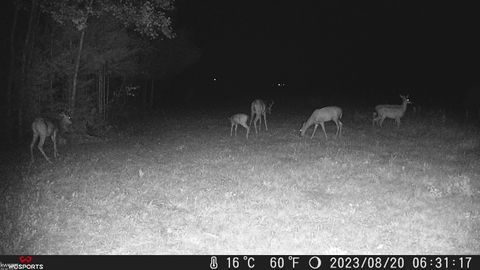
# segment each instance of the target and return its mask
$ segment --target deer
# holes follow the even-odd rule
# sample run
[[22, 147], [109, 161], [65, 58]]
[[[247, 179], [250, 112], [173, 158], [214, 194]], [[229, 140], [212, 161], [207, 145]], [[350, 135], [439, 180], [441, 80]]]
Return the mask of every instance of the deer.
[[258, 134], [257, 127], [257, 122], [260, 121], [260, 125], [258, 129], [259, 131], [261, 128], [262, 117], [263, 115], [266, 132], [268, 130], [267, 122], [266, 118], [266, 114], [271, 114], [272, 108], [273, 104], [274, 106], [274, 101], [271, 101], [267, 106], [264, 101], [260, 99], [255, 99], [251, 104], [251, 116], [249, 126], [251, 126], [252, 121], [253, 121], [256, 134]]
[[329, 106], [314, 110], [307, 121], [303, 123], [302, 127], [300, 130], [300, 135], [303, 137], [306, 131], [310, 126], [314, 125], [314, 129], [312, 134], [311, 139], [313, 138], [317, 129], [318, 125], [321, 125], [323, 131], [326, 139], [328, 139], [327, 132], [326, 134], [324, 123], [331, 121], [335, 122], [337, 129], [336, 133], [336, 137], [341, 136], [343, 124], [340, 120], [342, 117], [342, 108], [335, 106]]
[[399, 129], [400, 125], [400, 120], [404, 115], [408, 104], [413, 104], [410, 100], [408, 95], [406, 96], [400, 95], [402, 100], [402, 104], [398, 105], [377, 105], [373, 114], [372, 126], [379, 125], [381, 128], [385, 118], [389, 118], [394, 119]]
[[47, 137], [50, 137], [53, 143], [54, 151], [54, 158], [58, 158], [57, 143], [57, 134], [68, 129], [68, 126], [72, 124], [71, 118], [63, 112], [59, 114], [59, 119], [49, 119], [41, 117], [36, 118], [32, 123], [31, 128], [32, 126], [33, 136], [32, 141], [30, 145], [31, 159], [32, 164], [34, 160], [33, 148], [39, 138], [38, 148], [43, 155], [44, 157], [49, 163], [53, 163], [51, 161], [42, 148]]
[[234, 127], [235, 127], [235, 137], [237, 134], [237, 129], [238, 125], [240, 125], [244, 127], [247, 131], [246, 133], [246, 137], [248, 140], [249, 130], [250, 132], [250, 127], [247, 125], [248, 115], [241, 113], [237, 113], [239, 114], [234, 114], [233, 116], [229, 117], [229, 119], [231, 123], [231, 131], [230, 136], [232, 136]]

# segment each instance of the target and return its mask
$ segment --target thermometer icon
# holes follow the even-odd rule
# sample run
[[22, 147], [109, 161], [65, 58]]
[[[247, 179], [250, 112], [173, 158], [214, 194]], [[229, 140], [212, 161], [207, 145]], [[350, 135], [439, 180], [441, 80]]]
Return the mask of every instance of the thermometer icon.
[[211, 258], [210, 267], [212, 269], [217, 269], [218, 267], [217, 260], [216, 256], [212, 256]]

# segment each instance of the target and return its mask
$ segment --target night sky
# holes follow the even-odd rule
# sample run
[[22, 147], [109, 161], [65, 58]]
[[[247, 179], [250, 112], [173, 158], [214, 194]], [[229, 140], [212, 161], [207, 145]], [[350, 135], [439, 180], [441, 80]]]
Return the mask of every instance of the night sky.
[[[407, 88], [423, 99], [434, 94], [450, 100], [449, 95], [456, 95], [479, 80], [479, 55], [478, 27], [480, 23], [477, 9], [459, 2], [403, 1], [359, 1], [355, 2], [327, 1], [212, 1], [178, 1], [177, 25], [189, 29], [195, 44], [203, 50], [202, 60], [191, 73], [214, 73], [224, 83], [223, 87], [240, 87], [261, 93], [276, 82], [285, 82], [288, 87], [281, 91], [277, 89], [277, 94], [294, 95], [298, 93], [311, 93], [325, 88], [358, 93], [365, 89], [385, 95]], [[399, 99], [397, 95], [393, 95], [393, 100]]]
[[[473, 2], [413, 1], [285, 1], [260, 0], [255, 1], [197, 0], [177, 0], [174, 18], [176, 28], [187, 30], [192, 41], [202, 52], [201, 59], [173, 80], [172, 88], [196, 88], [207, 96], [221, 92], [230, 97], [240, 91], [248, 94], [249, 99], [255, 96], [270, 98], [277, 96], [292, 97], [299, 95], [307, 96], [328, 91], [339, 93], [347, 93], [355, 99], [363, 97], [368, 100], [383, 101], [399, 101], [397, 93], [407, 89], [414, 100], [425, 102], [432, 97], [448, 103], [453, 100], [460, 102], [464, 91], [480, 81], [480, 43], [478, 38], [480, 17]], [[2, 49], [7, 51], [11, 20], [11, 7], [2, 8]], [[1, 58], [3, 63], [8, 63], [8, 57], [4, 54]], [[274, 87], [278, 83], [285, 83], [284, 87]]]

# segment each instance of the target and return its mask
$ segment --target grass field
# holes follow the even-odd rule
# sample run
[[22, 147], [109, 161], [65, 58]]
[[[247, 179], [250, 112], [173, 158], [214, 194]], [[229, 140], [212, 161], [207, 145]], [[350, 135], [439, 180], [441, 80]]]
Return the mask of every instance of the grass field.
[[[138, 121], [107, 141], [65, 145], [59, 148], [60, 159], [48, 165], [37, 150], [35, 164], [29, 168], [28, 141], [21, 150], [3, 153], [1, 171], [3, 175], [0, 204], [0, 251], [4, 254], [480, 254], [480, 129], [452, 118], [443, 121], [439, 117], [406, 115], [399, 130], [391, 120], [386, 120], [383, 128], [371, 128], [371, 112], [355, 114], [347, 109], [342, 120], [344, 124], [343, 137], [334, 138], [335, 126], [332, 121], [326, 124], [329, 139], [325, 140], [320, 128], [314, 139], [310, 139], [312, 127], [303, 138], [298, 136], [298, 130], [311, 111], [291, 115], [284, 112], [276, 112], [269, 116], [269, 131], [262, 130], [257, 136], [254, 131], [246, 141], [244, 128], [239, 127], [237, 137], [230, 137], [229, 114], [207, 112], [185, 115], [172, 113]], [[45, 148], [48, 155], [52, 156], [52, 146], [48, 142]]]

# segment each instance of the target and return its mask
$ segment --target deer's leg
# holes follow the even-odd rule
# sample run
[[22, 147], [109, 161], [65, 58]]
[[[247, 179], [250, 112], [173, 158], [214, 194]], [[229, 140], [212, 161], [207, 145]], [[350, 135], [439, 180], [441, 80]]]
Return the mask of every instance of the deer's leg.
[[245, 124], [241, 125], [246, 129], [247, 133], [246, 131], [246, 137], [248, 140], [249, 130], [249, 126], [248, 126]]
[[234, 125], [232, 122], [231, 127], [230, 137], [231, 136], [233, 135], [233, 131]]
[[377, 116], [373, 118], [372, 122], [372, 126], [376, 126], [374, 125], [380, 126], [379, 124], [379, 120], [382, 118], [379, 116]]
[[260, 132], [261, 131], [262, 121], [262, 114], [259, 114], [258, 116], [259, 124], [258, 131]]
[[326, 139], [328, 139], [325, 129], [324, 124], [324, 122], [321, 122], [320, 124], [325, 135]]
[[57, 132], [53, 132], [52, 136], [51, 134], [51, 139], [53, 143], [54, 149], [54, 158], [57, 159], [58, 157], [58, 153], [56, 140]]
[[237, 136], [237, 132], [238, 124], [235, 124], [235, 136]]
[[338, 120], [339, 124], [339, 137], [343, 136], [342, 135], [342, 133], [343, 123], [339, 120]]
[[268, 131], [267, 122], [266, 117], [266, 113], [264, 113], [263, 117], [264, 115], [264, 119], [266, 131]]
[[33, 136], [32, 141], [30, 147], [31, 157], [31, 161], [33, 164], [34, 160], [33, 149], [36, 142], [39, 136], [35, 131], [33, 134]]
[[258, 134], [257, 125], [258, 117], [258, 113], [255, 117], [254, 122], [253, 120], [254, 123], [255, 133]]
[[317, 129], [318, 125], [319, 124], [315, 124], [314, 127], [313, 134], [312, 132], [311, 138], [313, 138]]
[[46, 137], [41, 135], [40, 134], [40, 139], [38, 144], [38, 148], [41, 153], [42, 153], [46, 160], [50, 163], [52, 163], [51, 161], [45, 153], [43, 149], [43, 147]]
[[336, 131], [336, 137], [338, 137], [341, 130], [340, 129], [341, 127], [339, 122], [341, 121], [337, 120], [335, 121], [334, 121], [336, 125], [337, 130]]
[[400, 126], [400, 118], [397, 118], [395, 119], [397, 126], [398, 129]]
[[381, 117], [379, 120], [379, 126], [382, 127], [383, 123], [383, 122], [385, 119], [385, 117]]

